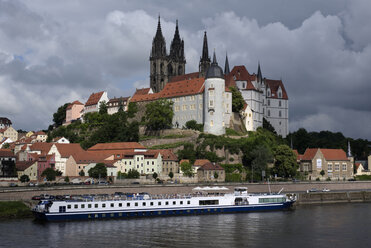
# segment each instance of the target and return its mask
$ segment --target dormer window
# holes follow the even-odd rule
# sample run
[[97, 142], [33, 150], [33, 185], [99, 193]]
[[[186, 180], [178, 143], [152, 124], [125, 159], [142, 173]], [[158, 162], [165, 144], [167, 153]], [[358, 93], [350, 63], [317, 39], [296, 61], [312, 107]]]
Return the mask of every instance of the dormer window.
[[271, 95], [270, 89], [268, 89], [267, 92], [267, 96], [270, 97]]
[[280, 92], [278, 92], [278, 97], [281, 98], [282, 98], [282, 93]]

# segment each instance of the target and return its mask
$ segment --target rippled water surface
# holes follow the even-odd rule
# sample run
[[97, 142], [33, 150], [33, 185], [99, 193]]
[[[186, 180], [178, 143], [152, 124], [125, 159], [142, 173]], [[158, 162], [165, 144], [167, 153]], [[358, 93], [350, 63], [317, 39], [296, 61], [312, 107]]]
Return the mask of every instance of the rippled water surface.
[[126, 220], [86, 221], [41, 224], [30, 220], [0, 221], [0, 247], [301, 247], [371, 247], [371, 204], [343, 204], [308, 206], [301, 206], [291, 211], [250, 213], [188, 216], [133, 219]]

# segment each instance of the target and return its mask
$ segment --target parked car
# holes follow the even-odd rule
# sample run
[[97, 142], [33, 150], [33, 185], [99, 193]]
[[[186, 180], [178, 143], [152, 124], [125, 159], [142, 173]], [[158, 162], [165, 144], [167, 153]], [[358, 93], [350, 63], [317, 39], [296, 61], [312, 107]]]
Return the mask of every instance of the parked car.
[[9, 186], [12, 187], [17, 187], [19, 185], [16, 183], [10, 183]]
[[34, 196], [30, 199], [35, 200], [41, 200], [41, 196], [39, 195], [35, 195], [37, 196]]
[[322, 192], [330, 192], [330, 189], [326, 188], [323, 188]]
[[313, 192], [317, 192], [317, 189], [316, 188], [312, 188], [308, 190], [307, 189], [307, 193]]
[[33, 187], [36, 185], [32, 182], [31, 181], [28, 185], [28, 186]]
[[96, 184], [101, 185], [108, 185], [110, 184], [106, 181], [100, 181]]

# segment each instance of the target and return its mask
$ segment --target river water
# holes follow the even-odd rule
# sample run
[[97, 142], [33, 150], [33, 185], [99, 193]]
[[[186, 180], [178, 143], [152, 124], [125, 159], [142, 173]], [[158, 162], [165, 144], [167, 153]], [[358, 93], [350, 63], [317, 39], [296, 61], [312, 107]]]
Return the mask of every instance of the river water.
[[30, 219], [23, 220], [5, 221], [0, 221], [0, 247], [137, 247], [272, 247], [358, 247], [371, 247], [371, 203], [355, 203], [353, 204], [342, 204], [299, 206], [294, 210], [287, 211], [229, 214], [189, 216], [148, 218], [123, 220], [82, 221], [59, 223], [49, 223], [41, 224]]

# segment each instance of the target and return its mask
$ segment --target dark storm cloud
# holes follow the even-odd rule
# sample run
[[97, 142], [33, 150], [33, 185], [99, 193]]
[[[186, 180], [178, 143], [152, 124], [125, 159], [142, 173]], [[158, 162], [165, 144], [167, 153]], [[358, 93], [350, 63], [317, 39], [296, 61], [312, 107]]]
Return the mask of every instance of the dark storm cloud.
[[[371, 19], [371, 9], [368, 1], [323, 0], [299, 1], [290, 0], [238, 1], [138, 1], [95, 0], [89, 1], [54, 1], [36, 0], [10, 1], [0, 0], [0, 85], [3, 89], [0, 93], [0, 113], [8, 115], [19, 129], [44, 128], [50, 123], [52, 114], [60, 104], [78, 99], [84, 102], [90, 93], [99, 90], [108, 90], [109, 96], [127, 95], [132, 93], [135, 87], [148, 86], [149, 56], [152, 41], [157, 24], [157, 15], [161, 14], [163, 31], [168, 49], [174, 33], [175, 20], [179, 18], [180, 34], [185, 41], [187, 72], [197, 71], [202, 45], [203, 31], [207, 29], [210, 53], [215, 47], [219, 63], [224, 65], [224, 53], [228, 52], [230, 65], [245, 65], [250, 73], [256, 72], [259, 60], [265, 77], [283, 80], [290, 99], [290, 129], [293, 131], [302, 126], [310, 130], [323, 130], [342, 131], [346, 135], [371, 139], [371, 132], [364, 123], [371, 123], [371, 102], [368, 94], [371, 90], [370, 78], [371, 52], [371, 33], [367, 30]], [[35, 110], [30, 114], [30, 106]]]

